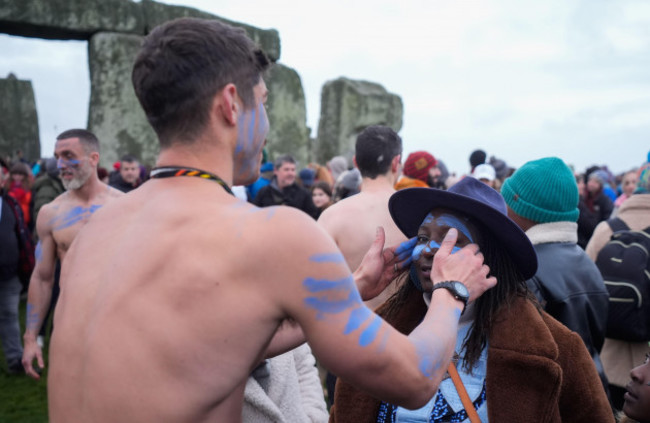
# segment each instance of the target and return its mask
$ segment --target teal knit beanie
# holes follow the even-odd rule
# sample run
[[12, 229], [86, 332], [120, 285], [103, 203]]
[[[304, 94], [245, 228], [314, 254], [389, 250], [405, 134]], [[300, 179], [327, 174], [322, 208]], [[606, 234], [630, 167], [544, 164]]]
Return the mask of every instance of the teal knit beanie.
[[577, 222], [579, 214], [578, 206], [579, 198], [578, 190], [575, 178], [572, 172], [561, 159], [554, 157], [548, 157], [526, 163], [504, 182], [501, 191], [507, 205], [518, 215], [538, 223], [543, 223], [563, 221]]

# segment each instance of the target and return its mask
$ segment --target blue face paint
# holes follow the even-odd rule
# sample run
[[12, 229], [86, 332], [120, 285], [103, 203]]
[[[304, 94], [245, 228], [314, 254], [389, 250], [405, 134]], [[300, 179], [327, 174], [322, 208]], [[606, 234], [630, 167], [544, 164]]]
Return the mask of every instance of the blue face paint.
[[326, 254], [318, 254], [312, 255], [309, 259], [310, 261], [320, 263], [344, 263], [345, 259], [341, 253], [328, 253]]
[[42, 245], [41, 241], [39, 241], [36, 246], [35, 251], [35, 258], [37, 262], [43, 261], [42, 260]]
[[67, 159], [59, 158], [57, 161], [57, 168], [61, 169], [65, 167], [78, 167], [80, 163], [80, 161], [79, 160], [71, 159]]
[[65, 229], [74, 225], [79, 222], [87, 219], [97, 210], [103, 206], [99, 205], [92, 205], [86, 208], [81, 206], [77, 206], [71, 209], [66, 213], [62, 215], [56, 216], [48, 222], [53, 226], [53, 231]]
[[419, 244], [421, 245], [417, 245], [413, 250], [412, 256], [411, 256], [413, 261], [417, 261], [419, 260], [424, 249], [426, 245], [424, 244]]
[[259, 164], [259, 157], [269, 130], [269, 123], [264, 109], [264, 105], [261, 101], [256, 108], [246, 111], [239, 116], [238, 123], [238, 136], [235, 151], [236, 164], [238, 164], [237, 173], [241, 178], [253, 177]]
[[469, 230], [465, 223], [455, 216], [447, 214], [443, 214], [435, 219], [437, 226], [446, 226], [451, 228], [455, 228], [459, 231], [465, 235], [470, 242], [474, 242]]

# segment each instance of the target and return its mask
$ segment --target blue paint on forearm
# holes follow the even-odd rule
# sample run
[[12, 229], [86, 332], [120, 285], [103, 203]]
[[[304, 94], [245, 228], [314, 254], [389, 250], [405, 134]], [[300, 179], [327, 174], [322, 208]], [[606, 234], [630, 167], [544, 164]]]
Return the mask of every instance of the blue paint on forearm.
[[344, 330], [344, 334], [348, 334], [356, 330], [361, 327], [364, 322], [373, 314], [370, 309], [366, 307], [360, 307], [351, 311], [348, 321]]

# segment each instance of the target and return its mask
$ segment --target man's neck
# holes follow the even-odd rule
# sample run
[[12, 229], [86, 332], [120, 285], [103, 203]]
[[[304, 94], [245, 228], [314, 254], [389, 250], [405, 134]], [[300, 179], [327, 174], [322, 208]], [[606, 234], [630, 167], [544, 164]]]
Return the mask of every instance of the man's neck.
[[90, 201], [99, 193], [104, 190], [106, 186], [94, 175], [91, 175], [85, 183], [79, 189], [73, 190], [69, 190], [70, 195], [85, 203]]
[[233, 152], [217, 146], [208, 146], [204, 143], [197, 142], [189, 145], [174, 145], [161, 151], [155, 167], [174, 166], [189, 167], [198, 169], [215, 174], [223, 180], [229, 186], [233, 186], [233, 173], [234, 167], [233, 156]]
[[395, 192], [394, 185], [393, 176], [380, 175], [373, 179], [366, 177], [362, 178], [361, 188], [361, 192], [369, 193], [374, 192]]

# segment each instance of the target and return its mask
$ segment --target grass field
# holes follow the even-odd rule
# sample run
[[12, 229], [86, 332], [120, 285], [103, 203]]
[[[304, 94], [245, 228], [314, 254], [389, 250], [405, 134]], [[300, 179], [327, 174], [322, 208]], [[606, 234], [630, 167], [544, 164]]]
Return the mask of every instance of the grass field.
[[[47, 394], [46, 390], [47, 382], [47, 346], [44, 350], [46, 369], [41, 376], [41, 380], [36, 381], [25, 375], [8, 375], [4, 354], [0, 350], [0, 422], [5, 423], [42, 423], [48, 421], [47, 404]], [[24, 331], [25, 307], [25, 300], [21, 300], [20, 307], [21, 335]]]

